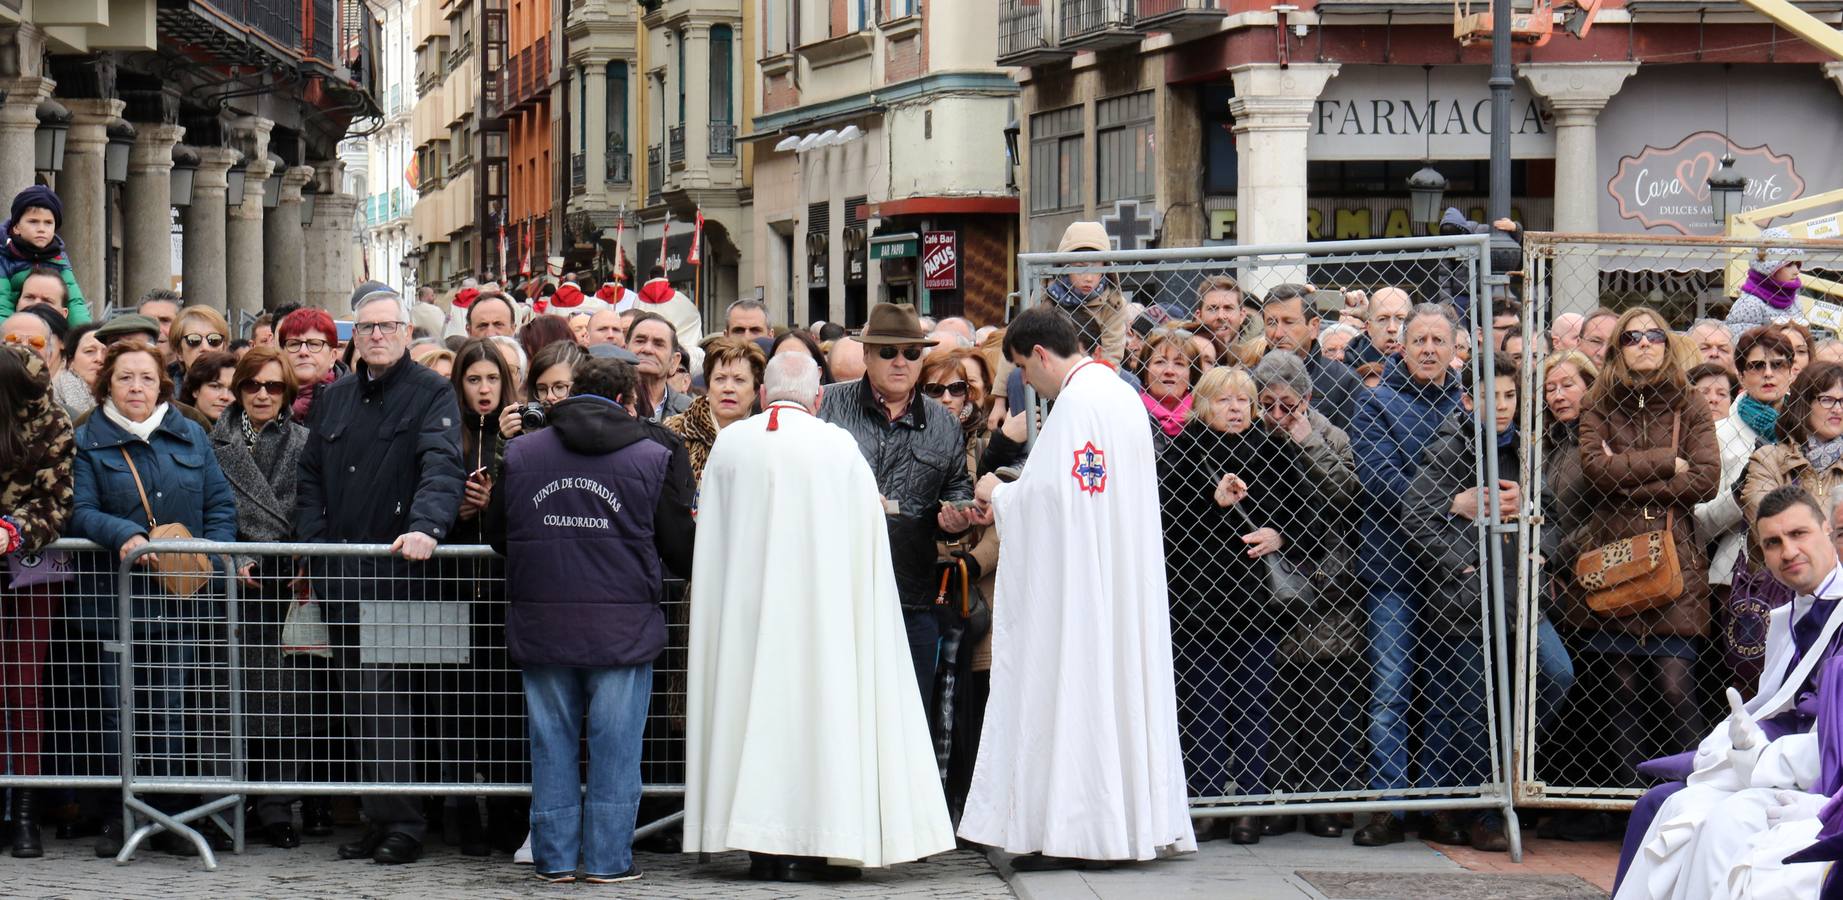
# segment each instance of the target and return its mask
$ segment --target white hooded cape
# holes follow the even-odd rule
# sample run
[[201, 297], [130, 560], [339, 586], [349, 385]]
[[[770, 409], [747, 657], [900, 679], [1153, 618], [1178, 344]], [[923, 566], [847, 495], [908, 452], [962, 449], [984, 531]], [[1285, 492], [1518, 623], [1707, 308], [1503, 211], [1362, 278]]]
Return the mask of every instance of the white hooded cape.
[[[1801, 881], [1814, 871], [1821, 879], [1822, 864], [1804, 864], [1782, 868], [1753, 861], [1754, 851], [1770, 842], [1792, 841], [1803, 826], [1795, 824], [1808, 806], [1812, 835], [1816, 830], [1816, 811], [1826, 798], [1813, 796], [1816, 802], [1802, 801], [1794, 795], [1809, 791], [1818, 778], [1820, 750], [1815, 733], [1788, 734], [1768, 744], [1745, 781], [1730, 761], [1729, 721], [1725, 717], [1699, 745], [1688, 785], [1661, 805], [1616, 895], [1616, 900], [1667, 898], [1682, 900], [1736, 896], [1773, 896], [1764, 886], [1769, 881]], [[1759, 691], [1744, 706], [1756, 720], [1770, 718], [1793, 707], [1803, 687], [1826, 656], [1824, 651], [1843, 624], [1843, 603], [1832, 612], [1811, 648], [1793, 667], [1792, 623], [1810, 609], [1817, 596], [1832, 598], [1843, 595], [1843, 566], [1839, 566], [1814, 595], [1802, 595], [1770, 613], [1764, 667]], [[1731, 896], [1731, 879], [1737, 868], [1748, 868], [1740, 883], [1756, 882], [1755, 888]], [[1762, 836], [1787, 825], [1777, 838]]]
[[875, 478], [849, 433], [790, 404], [775, 404], [769, 411], [722, 430], [707, 461], [700, 488], [697, 544], [691, 585], [684, 852], [732, 850], [824, 857], [877, 868], [950, 850], [954, 841], [903, 626]]
[[1151, 859], [1165, 853], [1195, 850], [1179, 738], [1156, 468], [1148, 418], [1137, 395], [1107, 367], [1089, 360], [1070, 373], [1017, 481], [996, 489], [992, 501], [1002, 541], [993, 616], [991, 688], [976, 766], [960, 829], [962, 837], [1011, 852], [1104, 860]]

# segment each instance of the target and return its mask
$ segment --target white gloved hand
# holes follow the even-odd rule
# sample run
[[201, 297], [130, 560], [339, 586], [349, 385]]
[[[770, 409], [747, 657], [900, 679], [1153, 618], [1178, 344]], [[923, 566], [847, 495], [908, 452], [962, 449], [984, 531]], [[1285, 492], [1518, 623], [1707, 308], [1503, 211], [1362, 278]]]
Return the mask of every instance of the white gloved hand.
[[1729, 755], [1730, 761], [1743, 783], [1750, 781], [1753, 770], [1769, 741], [1767, 736], [1744, 706], [1741, 696], [1736, 689], [1729, 687], [1726, 692], [1731, 712], [1728, 722], [1731, 749]]

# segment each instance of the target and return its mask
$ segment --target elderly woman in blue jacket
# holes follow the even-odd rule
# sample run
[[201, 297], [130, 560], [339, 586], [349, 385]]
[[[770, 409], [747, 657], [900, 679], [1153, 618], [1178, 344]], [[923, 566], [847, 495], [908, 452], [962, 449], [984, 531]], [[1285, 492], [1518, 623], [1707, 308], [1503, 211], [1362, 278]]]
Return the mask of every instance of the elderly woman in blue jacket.
[[[229, 542], [237, 537], [235, 498], [204, 430], [167, 402], [173, 390], [157, 350], [144, 342], [132, 341], [113, 345], [106, 356], [95, 387], [98, 409], [75, 433], [74, 504], [68, 534], [102, 544], [110, 558], [83, 565], [76, 598], [66, 608], [74, 630], [100, 644], [116, 640], [118, 611], [113, 565], [149, 541], [150, 522], [136, 474], [157, 524], [182, 524], [198, 539]], [[198, 624], [210, 611], [199, 598], [170, 596], [150, 573], [137, 575], [132, 586], [135, 680], [139, 708], [146, 711], [143, 751], [152, 755], [152, 774], [185, 774], [175, 769], [184, 751], [183, 694], [200, 631]], [[99, 650], [90, 660], [81, 683], [96, 689], [100, 764], [113, 766], [118, 754], [119, 667], [117, 657]], [[118, 794], [103, 792], [91, 799], [106, 828], [96, 847], [99, 856], [112, 856], [120, 849], [121, 829]], [[154, 839], [155, 848], [183, 854], [192, 846], [168, 831]], [[142, 554], [135, 564], [145, 572], [151, 558]]]

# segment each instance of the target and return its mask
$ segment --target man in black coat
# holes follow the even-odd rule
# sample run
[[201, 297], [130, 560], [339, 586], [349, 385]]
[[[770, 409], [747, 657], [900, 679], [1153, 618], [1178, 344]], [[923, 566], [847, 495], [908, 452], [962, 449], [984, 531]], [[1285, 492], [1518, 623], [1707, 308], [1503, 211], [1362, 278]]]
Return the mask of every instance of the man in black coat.
[[1325, 357], [1319, 352], [1316, 340], [1320, 325], [1320, 313], [1310, 299], [1310, 290], [1304, 285], [1282, 284], [1269, 291], [1263, 300], [1261, 310], [1269, 350], [1290, 350], [1303, 358], [1313, 386], [1314, 407], [1334, 425], [1350, 433], [1357, 404], [1365, 391], [1363, 381], [1345, 364]]
[[[465, 487], [459, 443], [460, 412], [449, 381], [408, 359], [411, 330], [407, 306], [399, 295], [381, 286], [354, 301], [355, 370], [324, 389], [313, 405], [297, 490], [296, 529], [303, 542], [389, 544], [395, 558], [323, 557], [311, 561], [310, 570], [337, 656], [334, 674], [360, 741], [364, 781], [403, 784], [414, 780], [412, 695], [404, 669], [362, 661], [359, 651], [359, 603], [428, 601], [444, 582], [424, 566], [455, 521]], [[380, 863], [405, 863], [420, 858], [426, 825], [417, 798], [366, 794], [363, 804], [372, 829], [362, 840], [338, 848], [341, 859], [370, 858]]]

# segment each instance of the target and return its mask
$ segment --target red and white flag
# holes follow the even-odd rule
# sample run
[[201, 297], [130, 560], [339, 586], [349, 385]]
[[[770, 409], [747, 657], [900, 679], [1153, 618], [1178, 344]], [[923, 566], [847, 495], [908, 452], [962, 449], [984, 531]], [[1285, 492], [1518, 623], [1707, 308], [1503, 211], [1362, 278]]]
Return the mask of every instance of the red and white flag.
[[522, 274], [528, 277], [531, 273], [531, 258], [533, 239], [533, 230], [532, 224], [528, 219], [524, 232], [524, 243], [522, 259]]
[[624, 280], [625, 264], [624, 243], [625, 207], [623, 203], [617, 222], [616, 250], [614, 262], [614, 277], [610, 279], [618, 282]]
[[667, 248], [670, 232], [671, 219], [668, 212], [664, 220], [659, 252], [657, 264], [660, 269], [665, 269], [667, 264]]
[[696, 209], [694, 231], [691, 247], [687, 261], [690, 265], [701, 266], [701, 237], [704, 224], [704, 219], [700, 207]]

